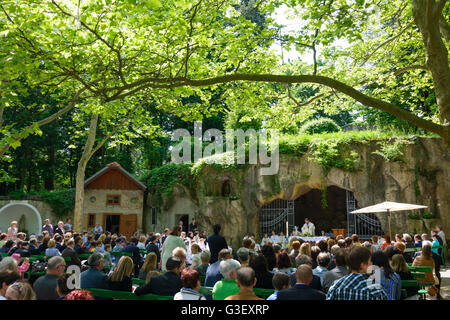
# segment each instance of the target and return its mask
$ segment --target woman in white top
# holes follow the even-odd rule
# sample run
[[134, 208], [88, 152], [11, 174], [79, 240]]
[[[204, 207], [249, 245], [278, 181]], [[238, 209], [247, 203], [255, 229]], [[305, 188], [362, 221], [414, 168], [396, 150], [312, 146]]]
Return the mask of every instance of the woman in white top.
[[15, 241], [17, 238], [18, 229], [17, 226], [17, 221], [13, 221], [12, 220], [11, 225], [8, 229], [8, 240], [10, 240]]
[[270, 241], [271, 241], [270, 238], [269, 238], [267, 233], [265, 233], [263, 238], [262, 239], [261, 243], [261, 247], [265, 245]]
[[184, 248], [186, 251], [187, 249], [183, 239], [180, 237], [181, 231], [181, 227], [179, 226], [175, 226], [172, 230], [171, 234], [166, 238], [163, 245], [161, 254], [162, 266], [162, 270], [166, 272], [166, 263], [169, 258], [172, 257], [172, 253], [175, 248], [179, 247]]

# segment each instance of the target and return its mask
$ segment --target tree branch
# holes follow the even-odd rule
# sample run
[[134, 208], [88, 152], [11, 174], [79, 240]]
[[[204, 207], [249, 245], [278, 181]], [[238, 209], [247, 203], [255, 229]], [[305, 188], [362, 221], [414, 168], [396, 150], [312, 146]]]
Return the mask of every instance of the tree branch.
[[[36, 123], [38, 127], [40, 127], [51, 122], [55, 120], [62, 115], [70, 111], [76, 104], [80, 99], [80, 95], [88, 88], [83, 88], [79, 90], [78, 90], [72, 99], [66, 107], [51, 115], [46, 118], [41, 120]], [[14, 142], [23, 140], [22, 139], [21, 134], [26, 132], [34, 127], [34, 125], [30, 125], [25, 128], [18, 134], [14, 140]], [[10, 148], [11, 144], [7, 143], [1, 148], [0, 153], [0, 157], [2, 157], [7, 151]]]
[[297, 108], [301, 108], [308, 105], [309, 104], [316, 100], [321, 98], [321, 97], [325, 96], [325, 93], [323, 93], [316, 95], [310, 99], [306, 101], [301, 103], [296, 100], [291, 94], [291, 92], [289, 86], [287, 87], [288, 93], [288, 97], [296, 104]]
[[411, 22], [401, 30], [398, 34], [387, 40], [376, 47], [363, 61], [360, 66], [364, 65], [379, 49], [395, 40], [414, 24], [414, 22]]
[[395, 71], [394, 76], [397, 76], [406, 72], [410, 70], [422, 69], [423, 70], [427, 70], [429, 69], [425, 66], [423, 65], [411, 65], [399, 69]]
[[105, 144], [107, 140], [113, 136], [121, 127], [129, 121], [132, 115], [134, 115], [135, 111], [141, 107], [142, 105], [148, 101], [149, 98], [148, 95], [145, 99], [138, 104], [128, 113], [127, 117], [122, 120], [111, 132], [107, 134], [104, 138], [90, 153], [88, 157], [88, 160], [94, 155], [96, 151], [97, 151]]

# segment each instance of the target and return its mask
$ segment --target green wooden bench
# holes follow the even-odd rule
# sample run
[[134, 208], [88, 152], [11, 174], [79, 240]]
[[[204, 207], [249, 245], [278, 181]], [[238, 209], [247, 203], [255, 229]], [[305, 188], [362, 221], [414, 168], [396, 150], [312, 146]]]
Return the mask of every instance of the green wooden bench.
[[91, 253], [81, 253], [83, 254], [78, 254], [79, 259], [83, 259], [81, 260], [88, 259], [91, 255]]
[[146, 284], [146, 281], [142, 279], [136, 278], [132, 278], [132, 283], [135, 285], [142, 285]]
[[432, 267], [422, 266], [416, 266], [414, 267], [408, 267], [409, 271], [414, 272], [432, 272]]
[[254, 288], [253, 291], [255, 294], [256, 295], [264, 299], [268, 299], [266, 298], [273, 294], [275, 290], [274, 289], [270, 289]]
[[133, 253], [131, 252], [111, 252], [110, 250], [110, 255], [113, 256], [128, 256], [132, 257], [133, 255]]
[[7, 257], [8, 255], [8, 253], [6, 252], [2, 252], [1, 255], [3, 257]]
[[164, 296], [152, 294], [141, 295], [139, 296], [131, 292], [121, 291], [98, 289], [87, 288], [87, 290], [95, 297], [109, 298], [123, 300], [173, 300], [173, 296]]
[[403, 251], [404, 253], [413, 252], [421, 251], [422, 248], [420, 247], [416, 247], [412, 248], [407, 248]]
[[204, 295], [212, 295], [212, 293], [213, 287], [209, 287], [201, 286], [199, 292], [200, 293]]
[[139, 251], [140, 253], [145, 255], [148, 254], [149, 251], [145, 250], [147, 249], [139, 249]]
[[410, 287], [419, 287], [419, 284], [417, 280], [403, 280], [401, 281], [402, 293], [402, 297], [405, 298], [406, 298], [407, 294], [406, 289], [403, 288]]
[[412, 272], [412, 274], [415, 280], [416, 279], [424, 279], [426, 275], [424, 274], [426, 273], [416, 272]]

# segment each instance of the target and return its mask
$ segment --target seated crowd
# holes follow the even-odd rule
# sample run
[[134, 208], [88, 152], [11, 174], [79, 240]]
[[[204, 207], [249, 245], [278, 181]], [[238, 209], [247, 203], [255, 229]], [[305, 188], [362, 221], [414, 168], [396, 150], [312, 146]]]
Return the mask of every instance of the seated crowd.
[[[407, 234], [397, 234], [393, 243], [388, 235], [383, 238], [374, 235], [371, 241], [360, 241], [357, 235], [345, 238], [341, 236], [315, 242], [304, 242], [301, 238], [293, 237], [288, 241], [285, 235], [265, 237], [259, 245], [252, 236], [244, 237], [241, 247], [234, 253], [222, 235], [220, 225], [214, 225], [214, 233], [208, 237], [194, 229], [187, 232], [180, 226], [165, 230], [163, 235], [151, 233], [144, 235], [136, 234], [128, 240], [122, 235], [112, 234], [97, 227], [93, 233], [75, 234], [61, 222], [52, 230], [47, 219], [41, 235], [31, 235], [28, 242], [24, 233], [0, 235], [0, 250], [7, 257], [0, 257], [0, 300], [93, 300], [93, 296], [88, 289], [100, 289], [130, 292], [138, 296], [149, 294], [171, 297], [175, 300], [263, 300], [262, 296], [268, 300], [385, 300], [418, 299], [419, 287], [411, 286], [402, 289], [402, 280], [415, 280], [407, 265], [431, 267], [432, 272], [425, 272], [425, 277], [418, 280], [429, 285], [429, 293], [439, 299], [441, 252], [432, 247], [443, 243], [437, 229], [432, 231], [433, 242], [429, 241], [427, 234], [411, 236]], [[79, 289], [69, 289], [71, 276], [66, 270], [71, 264], [80, 267]], [[32, 256], [46, 256], [46, 261], [31, 261]], [[40, 274], [35, 272], [40, 265], [45, 264]], [[422, 249], [416, 252], [405, 249], [417, 247]], [[274, 244], [271, 239], [282, 240]], [[260, 295], [264, 290], [270, 294]]]

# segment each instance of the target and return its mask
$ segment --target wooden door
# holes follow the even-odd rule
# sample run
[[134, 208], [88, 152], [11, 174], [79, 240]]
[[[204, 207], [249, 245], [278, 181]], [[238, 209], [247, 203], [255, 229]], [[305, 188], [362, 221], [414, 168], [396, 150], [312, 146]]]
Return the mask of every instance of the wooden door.
[[120, 223], [119, 232], [127, 238], [128, 242], [132, 236], [137, 229], [137, 214], [122, 214], [120, 217]]

